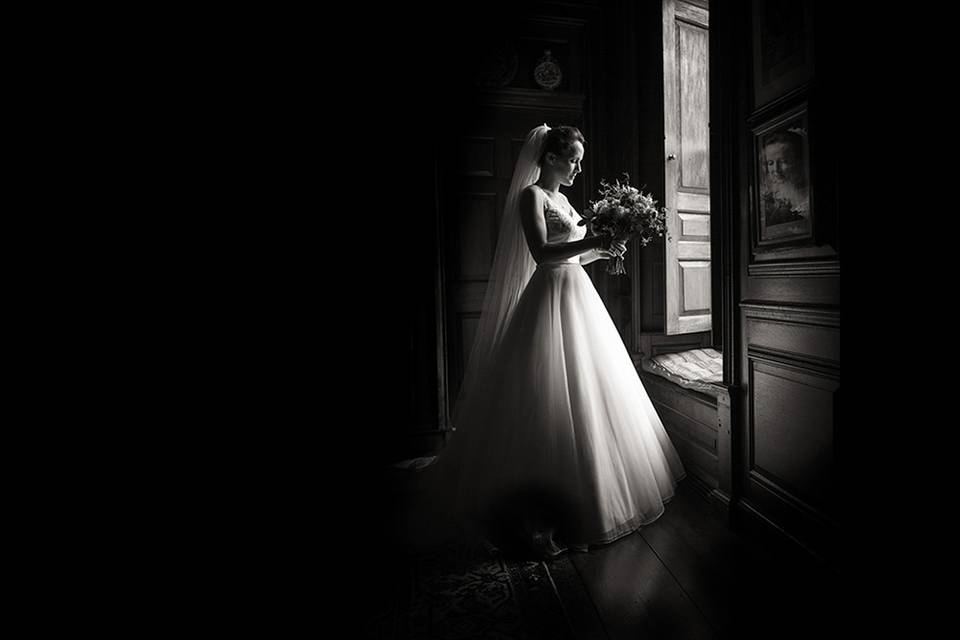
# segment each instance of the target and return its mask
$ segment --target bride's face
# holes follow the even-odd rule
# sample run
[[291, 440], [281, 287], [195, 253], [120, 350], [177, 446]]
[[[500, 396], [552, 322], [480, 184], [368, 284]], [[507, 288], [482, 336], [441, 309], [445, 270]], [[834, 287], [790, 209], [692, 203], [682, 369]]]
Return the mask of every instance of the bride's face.
[[557, 174], [561, 184], [568, 186], [572, 186], [576, 177], [581, 171], [581, 163], [584, 153], [584, 147], [579, 141], [575, 141], [572, 146], [571, 150], [565, 156], [555, 156], [551, 154], [553, 162], [550, 164]]

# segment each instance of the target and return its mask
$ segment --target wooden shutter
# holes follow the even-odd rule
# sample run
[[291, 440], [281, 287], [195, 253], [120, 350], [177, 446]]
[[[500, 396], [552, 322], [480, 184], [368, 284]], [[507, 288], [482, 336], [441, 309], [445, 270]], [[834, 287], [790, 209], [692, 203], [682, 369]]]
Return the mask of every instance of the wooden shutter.
[[668, 209], [668, 239], [665, 245], [666, 293], [666, 334], [673, 335], [711, 330], [711, 272], [709, 166], [708, 10], [680, 0], [663, 0], [665, 152], [665, 205]]

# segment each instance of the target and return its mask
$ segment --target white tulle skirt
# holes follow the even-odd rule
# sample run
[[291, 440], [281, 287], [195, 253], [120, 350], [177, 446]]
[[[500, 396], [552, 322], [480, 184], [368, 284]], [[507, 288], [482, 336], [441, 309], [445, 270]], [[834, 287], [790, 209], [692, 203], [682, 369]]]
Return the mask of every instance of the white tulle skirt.
[[493, 362], [472, 393], [460, 398], [448, 447], [440, 454], [438, 468], [451, 507], [460, 518], [480, 522], [533, 514], [557, 540], [568, 545], [604, 544], [614, 540], [659, 517], [685, 471], [640, 380], [618, 332], [588, 275], [579, 263], [539, 264], [523, 293]]

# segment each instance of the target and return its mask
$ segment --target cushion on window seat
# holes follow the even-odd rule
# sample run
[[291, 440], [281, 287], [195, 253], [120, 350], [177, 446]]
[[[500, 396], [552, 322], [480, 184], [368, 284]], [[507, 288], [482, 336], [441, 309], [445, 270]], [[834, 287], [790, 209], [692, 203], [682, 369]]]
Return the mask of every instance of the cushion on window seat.
[[684, 388], [692, 389], [717, 397], [721, 387], [717, 386], [722, 382], [722, 353], [709, 348], [706, 349], [695, 349], [677, 353], [664, 354], [649, 358], [644, 357], [640, 363], [643, 370], [665, 378]]

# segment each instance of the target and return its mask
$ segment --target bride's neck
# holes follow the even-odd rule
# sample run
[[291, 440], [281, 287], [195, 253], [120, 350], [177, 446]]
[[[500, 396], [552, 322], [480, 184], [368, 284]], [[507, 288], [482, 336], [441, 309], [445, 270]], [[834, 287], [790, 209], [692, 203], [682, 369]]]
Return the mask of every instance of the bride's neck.
[[541, 189], [553, 195], [557, 195], [559, 192], [560, 180], [554, 180], [544, 179], [542, 176], [536, 183]]

